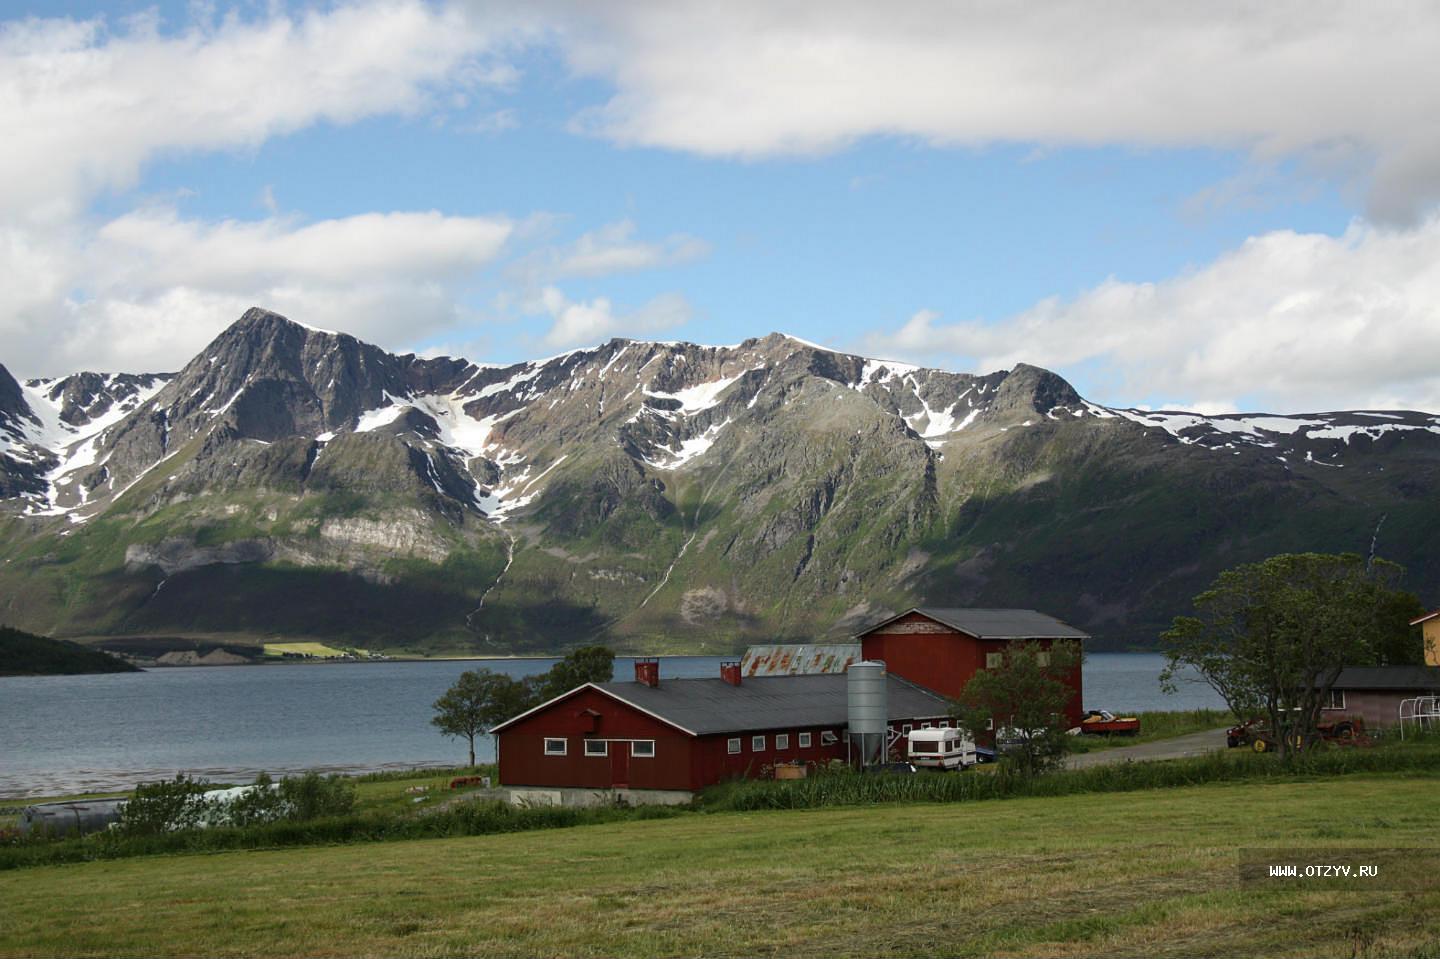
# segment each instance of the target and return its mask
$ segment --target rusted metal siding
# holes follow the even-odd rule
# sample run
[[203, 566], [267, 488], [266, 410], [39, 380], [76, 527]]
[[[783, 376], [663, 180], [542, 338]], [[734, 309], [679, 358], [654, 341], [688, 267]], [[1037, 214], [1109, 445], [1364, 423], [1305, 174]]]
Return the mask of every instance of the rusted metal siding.
[[[691, 770], [692, 737], [609, 696], [590, 689], [582, 689], [498, 733], [499, 783], [509, 786], [538, 786], [605, 788], [621, 785], [636, 789], [693, 789]], [[611, 756], [585, 756], [585, 739], [610, 740], [614, 751], [622, 740], [628, 753], [630, 740], [654, 740], [654, 757], [630, 756], [627, 771]], [[551, 756], [544, 753], [545, 738], [564, 738], [568, 744], [566, 756]], [[617, 782], [617, 773], [624, 773], [625, 783]]]
[[845, 644], [809, 645], [759, 645], [749, 647], [741, 661], [741, 672], [743, 676], [807, 675], [829, 673], [844, 673], [850, 663], [861, 660], [861, 648], [859, 643]]

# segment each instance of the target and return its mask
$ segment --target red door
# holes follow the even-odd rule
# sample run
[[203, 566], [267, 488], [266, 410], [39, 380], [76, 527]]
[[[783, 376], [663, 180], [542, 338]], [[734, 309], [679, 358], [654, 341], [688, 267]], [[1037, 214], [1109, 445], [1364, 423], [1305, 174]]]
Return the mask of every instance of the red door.
[[625, 741], [610, 741], [609, 747], [612, 787], [619, 788], [628, 788], [629, 782], [630, 752], [630, 743]]

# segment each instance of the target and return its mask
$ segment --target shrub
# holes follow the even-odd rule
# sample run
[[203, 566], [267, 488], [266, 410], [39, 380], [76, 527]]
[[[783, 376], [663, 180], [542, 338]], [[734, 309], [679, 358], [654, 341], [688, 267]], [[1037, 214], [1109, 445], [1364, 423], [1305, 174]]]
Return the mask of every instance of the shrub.
[[352, 812], [355, 803], [356, 791], [355, 784], [343, 776], [335, 775], [324, 776], [312, 771], [298, 777], [282, 777], [277, 793], [284, 809], [284, 818], [294, 821], [304, 821], [325, 817], [341, 816]]
[[130, 800], [124, 805], [117, 827], [119, 832], [131, 836], [157, 835], [164, 832], [196, 828], [204, 823], [209, 805], [202, 795], [211, 785], [203, 779], [195, 780], [180, 772], [174, 780], [139, 784]]

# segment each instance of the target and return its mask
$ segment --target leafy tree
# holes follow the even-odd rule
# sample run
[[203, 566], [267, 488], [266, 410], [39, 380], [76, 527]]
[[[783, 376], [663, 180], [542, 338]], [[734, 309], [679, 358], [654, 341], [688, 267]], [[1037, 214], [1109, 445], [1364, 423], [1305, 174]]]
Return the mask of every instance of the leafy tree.
[[568, 654], [545, 674], [538, 678], [537, 701], [544, 702], [587, 683], [601, 683], [610, 681], [613, 677], [614, 653], [607, 646], [593, 645], [578, 648]]
[[1081, 659], [1078, 644], [1060, 641], [1048, 645], [1037, 642], [1012, 642], [1002, 652], [1001, 665], [978, 672], [966, 685], [952, 714], [978, 739], [993, 725], [997, 738], [1004, 729], [1017, 740], [1006, 756], [1023, 775], [1031, 776], [1059, 766], [1070, 745], [1064, 711], [1074, 691], [1065, 680]]
[[1366, 560], [1356, 554], [1305, 554], [1284, 554], [1222, 572], [1210, 589], [1195, 598], [1196, 616], [1180, 616], [1162, 636], [1168, 658], [1161, 683], [1173, 690], [1181, 668], [1193, 668], [1221, 695], [1237, 716], [1265, 716], [1286, 757], [1314, 740], [1321, 711], [1341, 670], [1346, 666], [1413, 660], [1418, 651], [1408, 648], [1408, 618], [1419, 602], [1394, 588], [1404, 569], [1385, 560]]
[[469, 766], [475, 766], [474, 739], [507, 719], [526, 711], [532, 704], [532, 694], [525, 683], [484, 668], [463, 673], [452, 687], [432, 705], [436, 713], [430, 721], [446, 736], [467, 739], [469, 747]]

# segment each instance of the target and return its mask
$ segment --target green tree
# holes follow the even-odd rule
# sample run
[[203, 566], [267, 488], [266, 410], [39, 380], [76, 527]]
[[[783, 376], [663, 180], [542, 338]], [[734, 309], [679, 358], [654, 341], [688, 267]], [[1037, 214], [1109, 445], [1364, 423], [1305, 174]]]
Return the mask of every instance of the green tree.
[[608, 683], [613, 677], [614, 652], [607, 647], [600, 645], [592, 645], [578, 648], [569, 653], [546, 673], [538, 677], [535, 690], [537, 701], [544, 702], [587, 683]]
[[981, 670], [966, 684], [952, 714], [977, 739], [993, 726], [998, 742], [1003, 730], [1015, 743], [1004, 755], [1022, 775], [1032, 776], [1059, 766], [1070, 745], [1064, 711], [1075, 690], [1065, 681], [1082, 657], [1077, 643], [1069, 642], [1042, 643], [1029, 641], [1006, 644], [999, 667]]
[[469, 747], [469, 766], [475, 766], [475, 739], [503, 721], [525, 711], [533, 704], [532, 694], [525, 683], [484, 668], [464, 673], [433, 705], [436, 714], [430, 721], [446, 736], [466, 739]]
[[1209, 590], [1194, 599], [1197, 616], [1179, 616], [1162, 636], [1168, 658], [1161, 684], [1173, 690], [1182, 669], [1192, 668], [1221, 695], [1237, 716], [1265, 716], [1286, 757], [1315, 740], [1321, 711], [1341, 670], [1346, 666], [1412, 660], [1417, 651], [1409, 648], [1408, 617], [1419, 602], [1394, 588], [1404, 569], [1385, 560], [1366, 560], [1357, 554], [1284, 554], [1222, 572]]

